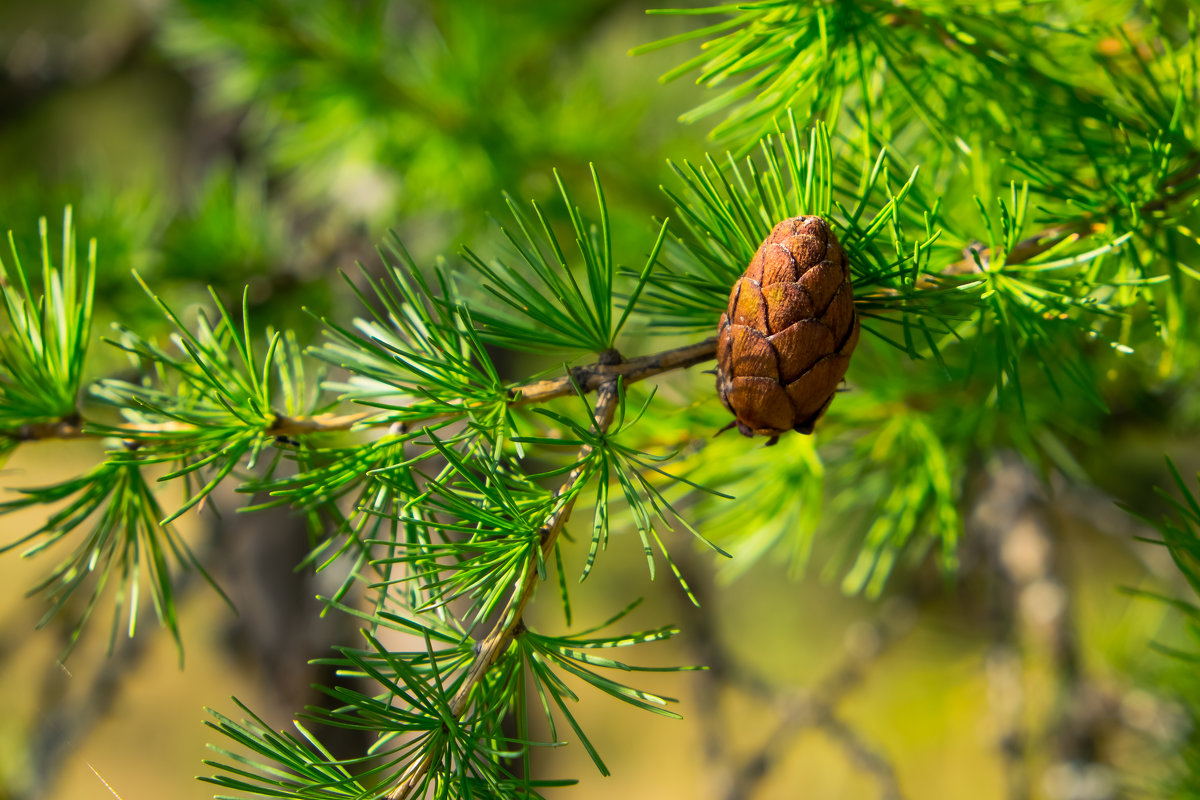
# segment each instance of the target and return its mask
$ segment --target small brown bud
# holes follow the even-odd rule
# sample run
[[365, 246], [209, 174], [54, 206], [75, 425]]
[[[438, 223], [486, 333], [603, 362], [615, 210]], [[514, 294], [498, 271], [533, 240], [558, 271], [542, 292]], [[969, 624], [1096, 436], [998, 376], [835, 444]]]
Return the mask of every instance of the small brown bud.
[[801, 216], [779, 222], [759, 248], [744, 274], [735, 284], [718, 329], [717, 390], [722, 402], [736, 417], [734, 423], [742, 434], [776, 437], [789, 429], [808, 434], [829, 405], [844, 376], [859, 335], [859, 322], [853, 301], [850, 268], [843, 250], [825, 220], [816, 216]]

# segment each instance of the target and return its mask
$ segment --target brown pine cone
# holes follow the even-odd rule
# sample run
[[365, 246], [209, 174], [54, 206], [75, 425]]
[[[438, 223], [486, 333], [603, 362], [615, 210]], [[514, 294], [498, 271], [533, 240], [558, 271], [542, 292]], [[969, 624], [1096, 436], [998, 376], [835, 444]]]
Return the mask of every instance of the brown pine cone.
[[859, 336], [859, 322], [853, 300], [850, 269], [844, 252], [825, 220], [816, 216], [800, 216], [779, 222], [759, 248], [748, 268], [732, 289], [727, 311], [721, 316], [717, 354], [717, 391], [723, 403], [737, 417], [734, 423], [742, 434], [776, 437], [789, 429], [808, 435], [829, 405], [842, 379]]

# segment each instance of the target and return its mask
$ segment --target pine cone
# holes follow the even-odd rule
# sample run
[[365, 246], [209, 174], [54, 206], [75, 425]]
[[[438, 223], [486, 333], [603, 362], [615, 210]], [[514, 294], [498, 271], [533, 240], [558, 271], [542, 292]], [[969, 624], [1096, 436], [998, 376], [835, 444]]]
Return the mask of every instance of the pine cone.
[[850, 269], [844, 252], [825, 220], [816, 216], [800, 216], [779, 222], [759, 248], [748, 268], [732, 289], [727, 311], [721, 316], [717, 354], [717, 391], [723, 403], [737, 417], [734, 423], [744, 436], [762, 435], [775, 437], [790, 429], [808, 435], [829, 405], [845, 373], [859, 336], [859, 322], [853, 300]]

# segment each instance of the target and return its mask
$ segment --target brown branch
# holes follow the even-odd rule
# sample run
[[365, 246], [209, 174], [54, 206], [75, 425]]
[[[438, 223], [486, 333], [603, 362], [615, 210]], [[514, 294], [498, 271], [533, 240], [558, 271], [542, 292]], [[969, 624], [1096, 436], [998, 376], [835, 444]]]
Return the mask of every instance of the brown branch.
[[[1073, 222], [1051, 226], [1017, 243], [1005, 256], [1005, 264], [1020, 264], [1028, 261], [1068, 239], [1074, 240], [1105, 230], [1108, 225], [1093, 220], [1089, 215]], [[950, 264], [941, 271], [941, 275], [961, 275], [979, 273], [980, 267], [975, 255], [967, 255], [958, 261]], [[980, 261], [986, 264], [994, 253], [985, 251], [978, 254]]]
[[[1121, 209], [1111, 208], [1099, 213], [1085, 213], [1073, 221], [1050, 226], [1017, 243], [1004, 256], [1004, 264], [1009, 265], [1022, 264], [1069, 239], [1073, 241], [1106, 230], [1110, 225], [1103, 220]], [[947, 265], [937, 273], [923, 273], [917, 277], [914, 288], [921, 290], [944, 289], [954, 285], [943, 278], [977, 274], [981, 272], [981, 263], [985, 266], [1003, 250], [997, 248], [973, 253], [968, 252], [960, 259]], [[1182, 185], [1200, 178], [1200, 153], [1194, 153], [1186, 163], [1160, 184], [1160, 195], [1154, 200], [1144, 204], [1136, 211], [1139, 217], [1148, 217], [1165, 211], [1172, 202], [1187, 196], [1174, 191]], [[861, 304], [893, 298], [901, 293], [896, 289], [884, 288], [860, 296], [857, 301]]]
[[[587, 478], [587, 460], [593, 450], [592, 445], [583, 445], [577, 457], [578, 465], [569, 474], [557, 492], [557, 506], [540, 530], [540, 557], [529, 559], [523, 577], [517, 584], [504, 609], [491, 631], [475, 645], [475, 656], [459, 688], [449, 703], [450, 712], [456, 720], [462, 718], [470, 706], [475, 688], [508, 648], [523, 628], [523, 611], [538, 584], [537, 564], [546, 562], [552, 554], [558, 537], [571, 513], [578, 495], [577, 486]], [[596, 422], [593, 431], [604, 433], [612, 423], [618, 403], [616, 375], [638, 374], [615, 369], [623, 365], [597, 364], [589, 368], [604, 377], [594, 384], [599, 391], [594, 414]], [[411, 800], [425, 784], [428, 774], [441, 754], [437, 749], [428, 750], [402, 774], [396, 787], [388, 796], [389, 800]], [[581, 389], [587, 391], [590, 387], [582, 380], [578, 380]], [[658, 372], [647, 371], [633, 381]], [[650, 363], [642, 359], [645, 371], [651, 369]], [[679, 364], [668, 368], [672, 369], [688, 364]]]
[[0, 432], [0, 436], [5, 437], [17, 442], [24, 442], [48, 439], [74, 439], [86, 436], [81, 421], [77, 415], [60, 419], [27, 423], [16, 428]]
[[[694, 344], [614, 363], [611, 359], [603, 357], [596, 363], [570, 368], [568, 376], [521, 384], [510, 389], [509, 408], [537, 404], [576, 394], [576, 385], [585, 395], [621, 377], [626, 385], [667, 372], [692, 366], [716, 357], [716, 336]], [[405, 431], [436, 421], [452, 418], [463, 411], [455, 411], [397, 420], [389, 417], [378, 424], [397, 423], [400, 430]], [[463, 409], [468, 411], [472, 407], [464, 403]]]
[[[585, 395], [620, 377], [628, 384], [715, 358], [717, 340], [713, 337], [700, 342], [616, 363], [604, 358], [595, 363], [571, 368], [567, 376], [515, 385], [509, 391], [509, 407], [537, 404], [574, 394], [576, 384]], [[264, 431], [267, 435], [286, 438], [348, 431], [356, 427], [386, 427], [395, 425], [400, 432], [406, 432], [433, 422], [451, 419], [475, 407], [464, 402], [453, 410], [396, 418], [405, 411], [403, 407], [337, 414], [331, 413], [300, 417], [277, 415]], [[0, 431], [0, 436], [21, 442], [51, 439], [108, 438], [114, 435], [110, 430], [89, 428], [86, 422], [77, 417], [27, 424], [14, 429]], [[119, 432], [127, 432], [131, 441], [136, 441], [140, 436], [195, 431], [196, 426], [173, 421], [149, 426], [124, 425], [117, 428]]]
[[[1068, 239], [1075, 240], [1105, 230], [1109, 225], [1101, 219], [1116, 213], [1117, 209], [1111, 208], [1100, 214], [1085, 213], [1072, 222], [1051, 226], [1017, 243], [1005, 257], [1005, 264], [1018, 264], [1026, 262]], [[1163, 180], [1160, 186], [1161, 194], [1154, 200], [1144, 204], [1137, 211], [1138, 216], [1146, 217], [1166, 210], [1172, 201], [1179, 198], [1172, 191], [1181, 185], [1200, 177], [1200, 153], [1194, 153], [1190, 159], [1171, 176]], [[968, 255], [962, 259], [947, 266], [941, 271], [941, 275], [961, 275], [979, 272], [979, 266], [974, 256]], [[936, 276], [922, 276], [922, 280], [928, 281], [929, 285], [921, 288], [930, 288], [938, 285]], [[989, 253], [980, 253], [980, 259], [984, 260], [989, 257]]]

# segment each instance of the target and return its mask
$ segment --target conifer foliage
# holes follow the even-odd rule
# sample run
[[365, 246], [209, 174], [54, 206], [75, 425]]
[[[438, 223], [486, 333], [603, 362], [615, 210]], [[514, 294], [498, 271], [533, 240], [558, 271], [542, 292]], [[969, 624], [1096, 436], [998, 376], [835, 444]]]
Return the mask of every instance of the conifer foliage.
[[[619, 248], [601, 162], [582, 186], [554, 173], [555, 209], [509, 197], [495, 249], [419, 264], [394, 236], [377, 252], [383, 269], [348, 270], [343, 277], [361, 304], [321, 319], [321, 338], [309, 343], [256, 317], [247, 293], [232, 303], [215, 291], [194, 315], [140, 283], [171, 333], [164, 341], [123, 326], [94, 330], [95, 275], [106, 268], [103, 240], [80, 251], [68, 209], [56, 249], [42, 220], [40, 255], [12, 250], [0, 264], [0, 453], [38, 439], [91, 437], [105, 444], [101, 463], [47, 486], [16, 486], [0, 512], [47, 506], [46, 522], [3, 543], [41, 567], [47, 618], [70, 614], [76, 639], [102, 607], [132, 637], [145, 594], [160, 624], [179, 639], [174, 587], [181, 570], [206, 570], [175, 529], [182, 515], [200, 513], [221, 485], [257, 498], [247, 511], [283, 505], [309, 518], [314, 535], [304, 567], [337, 576], [326, 606], [361, 621], [361, 638], [329, 655], [340, 681], [321, 688], [333, 701], [279, 732], [245, 705], [240, 718], [211, 714], [214, 751], [206, 777], [222, 797], [363, 798], [525, 798], [562, 783], [540, 777], [531, 756], [539, 744], [573, 741], [604, 775], [610, 769], [575, 713], [583, 685], [649, 713], [677, 716], [675, 701], [638, 687], [654, 644], [678, 633], [672, 625], [640, 630], [626, 622], [637, 597], [614, 598], [609, 621], [587, 628], [572, 617], [571, 586], [604, 567], [608, 547], [641, 547], [649, 578], [663, 573], [696, 599], [672, 552], [694, 548], [739, 570], [769, 554], [804, 570], [821, 532], [836, 528], [839, 553], [826, 565], [848, 591], [879, 595], [892, 575], [932, 559], [953, 582], [964, 526], [965, 476], [980, 455], [1012, 449], [1043, 471], [1080, 472], [1075, 459], [1111, 400], [1098, 376], [1140, 360], [1148, 377], [1177, 381], [1197, 359], [1188, 327], [1200, 277], [1200, 39], [1194, 14], [1104, 19], [1073, 3], [957, 5], [774, 1], [650, 13], [684, 15], [683, 32], [636, 50], [675, 48], [681, 63], [663, 79], [694, 76], [712, 95], [682, 121], [717, 121], [709, 157], [663, 164], [663, 218], [647, 220], [639, 248]], [[729, 420], [710, 378], [695, 368], [718, 358], [718, 323], [758, 247], [782, 219], [820, 216], [845, 251], [861, 337], [841, 391], [809, 437], [786, 431], [776, 446], [715, 432]], [[376, 742], [357, 759], [335, 758], [313, 731], [319, 726], [371, 731]], [[98, 347], [121, 353], [129, 366], [116, 377], [85, 378]], [[561, 605], [563, 625], [544, 631], [525, 620], [529, 603]], [[566, 536], [588, 541], [582, 561], [566, 553]], [[164, 506], [162, 486], [179, 491], [183, 501]], [[1193, 528], [1195, 503], [1177, 507]]]

